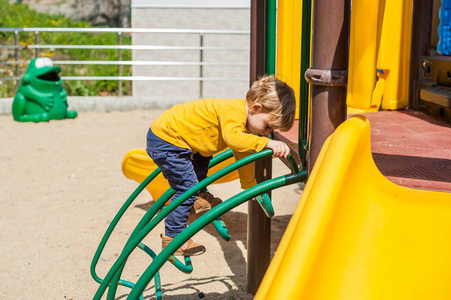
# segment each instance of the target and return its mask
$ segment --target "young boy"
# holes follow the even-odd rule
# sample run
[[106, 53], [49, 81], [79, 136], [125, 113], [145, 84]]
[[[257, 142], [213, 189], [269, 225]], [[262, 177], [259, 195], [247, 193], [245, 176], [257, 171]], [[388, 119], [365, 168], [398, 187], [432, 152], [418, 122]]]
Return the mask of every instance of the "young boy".
[[[212, 155], [229, 147], [233, 150], [234, 155], [237, 160], [255, 152], [268, 148], [273, 150], [274, 156], [286, 158], [291, 150], [284, 142], [272, 140], [266, 137], [275, 129], [286, 131], [292, 127], [295, 116], [295, 99], [293, 90], [286, 83], [279, 80], [274, 76], [265, 76], [254, 82], [244, 99], [201, 99], [174, 106], [163, 114], [152, 123], [147, 135], [147, 153], [159, 167], [171, 186], [176, 192], [172, 198], [171, 202], [199, 182], [207, 177], [208, 166]], [[210, 209], [223, 201], [210, 194], [205, 188], [197, 194], [190, 197], [169, 214], [165, 220], [165, 235], [161, 234], [163, 248], [186, 227], [189, 213], [197, 213]], [[250, 188], [256, 184], [253, 164], [249, 164], [238, 169], [242, 189]], [[203, 254], [206, 250], [204, 246], [196, 243], [190, 239], [176, 251], [175, 255], [193, 256]]]

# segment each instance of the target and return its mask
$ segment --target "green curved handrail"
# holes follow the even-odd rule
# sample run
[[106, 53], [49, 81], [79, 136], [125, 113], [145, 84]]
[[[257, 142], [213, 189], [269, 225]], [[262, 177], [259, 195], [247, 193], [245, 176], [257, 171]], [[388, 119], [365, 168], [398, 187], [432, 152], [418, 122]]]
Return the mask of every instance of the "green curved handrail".
[[157, 169], [149, 175], [135, 190], [124, 203], [116, 215], [111, 222], [104, 235], [94, 255], [93, 259], [91, 263], [91, 275], [96, 282], [101, 283], [102, 279], [96, 274], [95, 268], [97, 264], [101, 254], [113, 230], [119, 221], [122, 216], [131, 204], [143, 189], [161, 172], [159, 169]]
[[[151, 220], [160, 209], [162, 210], [167, 208], [165, 205], [168, 200], [175, 194], [175, 190], [169, 188], [152, 206], [153, 210], [149, 209], [147, 218], [145, 215], [135, 228], [126, 244]], [[193, 269], [190, 257], [185, 257], [185, 265], [181, 262], [174, 256], [169, 260], [176, 268], [185, 273], [191, 273]], [[123, 265], [114, 277], [112, 281], [115, 284], [110, 284], [107, 296], [107, 300], [114, 300], [118, 284], [115, 283], [120, 281], [120, 277], [122, 273], [123, 269], [125, 265], [125, 260]], [[233, 153], [231, 149], [222, 152], [217, 155], [211, 160], [209, 164], [209, 168], [210, 168], [227, 159], [233, 156]], [[187, 197], [191, 197], [195, 193], [192, 193]], [[167, 214], [173, 210], [172, 208]]]
[[256, 199], [264, 212], [267, 216], [268, 218], [272, 218], [274, 215], [274, 209], [269, 196], [267, 193], [262, 194], [264, 195], [258, 195], [256, 198]]
[[[271, 149], [266, 149], [260, 152], [255, 153], [233, 163], [208, 177], [187, 191], [169, 204], [166, 209], [162, 211], [151, 220], [148, 222], [146, 215], [144, 216], [133, 232], [119, 257], [110, 269], [105, 278], [101, 283], [93, 299], [96, 300], [100, 300], [108, 285], [113, 282], [109, 288], [115, 292], [119, 278], [114, 277], [116, 273], [120, 275], [119, 269], [124, 265], [127, 258], [134, 249], [149, 232], [175, 208], [199, 190], [203, 188], [227, 174], [243, 166], [256, 160], [273, 154]], [[149, 209], [148, 213], [155, 207], [162, 197]], [[110, 295], [110, 290], [108, 294]]]
[[[161, 173], [160, 169], [157, 168], [140, 184], [124, 203], [116, 215], [111, 222], [101, 240], [92, 260], [90, 269], [92, 278], [99, 283], [104, 282], [97, 274], [95, 270], [97, 264], [108, 240], [120, 219], [136, 198], [153, 179]], [[169, 188], [154, 204], [146, 213], [136, 227], [134, 233], [135, 233], [142, 229], [166, 203], [171, 198], [175, 192], [172, 188]], [[233, 150], [229, 149], [214, 156], [210, 162], [209, 167], [210, 168], [227, 159], [233, 156]], [[118, 279], [118, 283], [126, 286], [132, 284]], [[183, 263], [177, 264], [179, 269]], [[160, 283], [155, 282], [155, 288]], [[129, 240], [133, 237], [133, 232], [129, 239]], [[185, 267], [181, 268], [185, 270]], [[177, 259], [173, 261], [178, 261]]]
[[[266, 193], [257, 196], [256, 199], [264, 212], [267, 216], [268, 218], [272, 218], [274, 216], [275, 212], [270, 198], [268, 194]], [[293, 174], [295, 174], [299, 173], [299, 169], [296, 163], [296, 162], [291, 154], [289, 154], [287, 158], [290, 168], [291, 169]]]
[[[166, 202], [174, 195], [175, 191], [171, 188], [170, 188], [156, 201], [145, 215], [138, 224], [130, 236], [126, 244], [142, 229], [155, 215], [159, 210], [165, 208], [165, 216], [171, 212], [175, 207], [175, 206], [167, 210], [170, 207], [165, 207]], [[110, 286], [107, 296], [107, 300], [114, 300], [115, 298], [117, 288], [123, 269], [125, 265], [125, 260], [122, 267], [118, 270], [116, 274], [110, 282], [114, 282]], [[224, 151], [213, 157], [209, 164], [209, 168], [210, 168], [223, 161], [233, 156], [233, 153], [231, 149], [227, 149], [229, 150]], [[184, 272], [191, 272], [192, 268], [191, 261], [189, 257], [185, 258], [187, 264], [186, 266], [177, 259], [178, 258], [173, 257], [170, 262], [174, 264], [178, 269]], [[195, 191], [187, 191], [185, 197], [184, 201], [193, 195], [199, 190], [204, 187], [202, 187]], [[181, 201], [177, 206], [182, 203]]]
[[[231, 165], [212, 175], [185, 193], [172, 203], [154, 219], [152, 219], [158, 211], [175, 192], [171, 189], [165, 192], [152, 206], [136, 227], [126, 244], [122, 253], [110, 270], [104, 280], [101, 280], [99, 289], [93, 299], [100, 299], [107, 287], [110, 286], [108, 297], [114, 299], [118, 283], [121, 284], [120, 275], [128, 257], [135, 247], [139, 245], [141, 240], [171, 211], [177, 206], [197, 191], [243, 165], [272, 154], [271, 150], [268, 149], [254, 154]], [[147, 184], [156, 176], [154, 171], [143, 183], [144, 188], [140, 185], [129, 198], [118, 213], [106, 233], [93, 260], [92, 269], [95, 275], [95, 262], [97, 254], [99, 256], [112, 230], [121, 216], [125, 210], [131, 203], [130, 199], [134, 198], [144, 189], [146, 182]], [[227, 241], [231, 238], [219, 214], [216, 218], [211, 220], [221, 237]], [[188, 273], [192, 271], [192, 266], [189, 257], [185, 257], [186, 265], [177, 260], [172, 254], [166, 259], [173, 263], [177, 268], [184, 272]], [[291, 168], [295, 177], [299, 171], [293, 159], [290, 155], [289, 159], [294, 163], [290, 163]], [[223, 152], [216, 163], [221, 159], [224, 160], [233, 154]], [[159, 280], [159, 274], [151, 276]], [[155, 287], [159, 286], [160, 283], [155, 282]], [[217, 156], [211, 160], [213, 161]]]
[[225, 224], [221, 216], [218, 216], [214, 221], [213, 219], [213, 224], [216, 230], [219, 234], [226, 242], [230, 241], [231, 237]]
[[[162, 299], [161, 282], [159, 273], [158, 271], [155, 275], [154, 281], [155, 283], [156, 298], [157, 300], [161, 300]], [[138, 246], [138, 247], [154, 259], [156, 256], [155, 252], [145, 245], [146, 244], [140, 243]], [[141, 294], [139, 300], [141, 300], [143, 299], [143, 295]], [[130, 288], [133, 288], [134, 284], [133, 286]]]
[[168, 261], [172, 263], [175, 267], [181, 271], [186, 274], [190, 274], [193, 270], [193, 268], [191, 260], [189, 256], [184, 256], [185, 264], [183, 263], [179, 260], [173, 255], [171, 255], [168, 259]]
[[308, 174], [306, 170], [294, 174], [284, 175], [261, 183], [238, 194], [225, 201], [206, 213], [194, 222], [178, 235], [165, 247], [144, 272], [127, 298], [131, 300], [137, 299], [144, 290], [150, 281], [166, 261], [169, 256], [173, 253], [187, 240], [217, 217], [225, 213], [239, 205], [258, 195], [277, 188], [291, 184], [301, 182], [306, 180]]
[[[192, 272], [193, 271], [193, 267], [191, 262], [190, 257], [184, 257], [185, 263], [183, 263], [179, 260], [173, 255], [167, 260], [170, 262], [178, 269], [184, 273], [188, 274]], [[137, 247], [141, 249], [154, 259], [156, 256], [155, 252], [152, 250], [147, 246], [141, 242]], [[159, 289], [161, 289], [161, 286], [159, 278], [158, 279]], [[159, 274], [157, 273], [156, 277]]]

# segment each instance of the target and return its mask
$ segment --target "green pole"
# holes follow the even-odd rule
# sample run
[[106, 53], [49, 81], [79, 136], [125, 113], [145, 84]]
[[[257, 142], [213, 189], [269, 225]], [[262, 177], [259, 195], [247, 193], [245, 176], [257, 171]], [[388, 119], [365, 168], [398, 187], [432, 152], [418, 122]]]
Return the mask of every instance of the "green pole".
[[265, 74], [275, 74], [276, 58], [276, 8], [277, 0], [266, 0], [266, 15], [265, 38]]
[[301, 41], [301, 59], [300, 94], [299, 120], [298, 141], [298, 148], [299, 160], [301, 164], [301, 169], [305, 169], [305, 165], [308, 148], [308, 131], [307, 133], [309, 94], [309, 90], [307, 82], [304, 75], [310, 65], [310, 47], [311, 25], [311, 0], [303, 0], [302, 7], [302, 18]]

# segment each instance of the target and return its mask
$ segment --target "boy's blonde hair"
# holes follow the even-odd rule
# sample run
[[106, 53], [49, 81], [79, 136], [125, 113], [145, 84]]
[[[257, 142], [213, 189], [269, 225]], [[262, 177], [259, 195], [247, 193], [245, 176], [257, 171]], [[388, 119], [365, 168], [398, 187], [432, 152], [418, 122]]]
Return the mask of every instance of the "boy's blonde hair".
[[290, 130], [294, 123], [296, 106], [296, 102], [293, 89], [286, 83], [278, 79], [273, 74], [268, 76], [264, 76], [255, 81], [254, 82], [246, 95], [246, 102], [249, 107], [256, 103], [262, 104], [263, 112], [270, 114], [269, 125], [274, 129], [278, 129], [282, 131], [286, 131]]

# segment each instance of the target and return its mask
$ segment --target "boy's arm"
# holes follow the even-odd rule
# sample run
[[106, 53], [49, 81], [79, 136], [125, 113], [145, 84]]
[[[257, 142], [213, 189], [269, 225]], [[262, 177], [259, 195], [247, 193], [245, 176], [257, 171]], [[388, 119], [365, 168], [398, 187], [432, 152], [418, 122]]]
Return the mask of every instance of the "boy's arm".
[[237, 152], [246, 153], [260, 152], [262, 150], [263, 150], [270, 140], [270, 139], [266, 137], [262, 137], [249, 133], [244, 132], [245, 129], [243, 125], [229, 117], [227, 118], [223, 118], [221, 126], [222, 131], [222, 135], [225, 142], [231, 149]]
[[[259, 136], [244, 132], [245, 128], [235, 117], [233, 113], [228, 113], [230, 114], [220, 116], [220, 125], [224, 141], [233, 151], [235, 159], [238, 160], [243, 158], [253, 153], [263, 150], [269, 140], [268, 138]], [[246, 189], [256, 185], [256, 182], [254, 174], [254, 163], [250, 163], [238, 169], [239, 176], [242, 189]]]
[[[271, 140], [266, 137], [262, 137], [249, 133], [244, 132], [243, 124], [238, 123], [236, 119], [233, 119], [233, 114], [220, 118], [223, 138], [225, 142], [233, 151], [235, 158], [238, 160], [247, 156], [252, 153], [261, 151], [266, 148], [272, 149], [276, 157], [287, 157], [290, 152], [289, 147], [283, 142]], [[239, 176], [240, 178], [241, 188], [246, 189], [256, 185], [256, 182], [254, 172], [254, 163], [250, 163], [238, 169]]]
[[[239, 176], [242, 189], [246, 189], [251, 187], [257, 184], [255, 179], [254, 168], [254, 163], [250, 163], [238, 169]], [[274, 156], [281, 158], [286, 158], [290, 152], [290, 148], [284, 143], [280, 141], [270, 140], [265, 147], [267, 149], [272, 149]], [[245, 153], [241, 152], [233, 151], [234, 155], [237, 160], [241, 159], [249, 155], [251, 153]]]

